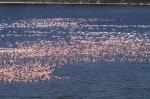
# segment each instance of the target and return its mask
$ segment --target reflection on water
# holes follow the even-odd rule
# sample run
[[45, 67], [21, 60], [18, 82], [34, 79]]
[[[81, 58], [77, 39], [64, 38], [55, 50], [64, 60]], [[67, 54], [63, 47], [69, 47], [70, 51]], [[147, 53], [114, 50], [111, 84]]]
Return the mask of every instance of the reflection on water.
[[150, 26], [150, 25], [126, 25], [122, 24], [118, 25], [114, 24], [105, 24], [108, 22], [112, 23], [118, 21], [114, 19], [108, 20], [109, 19], [91, 18], [50, 18], [42, 19], [35, 18], [31, 19], [16, 20], [9, 22], [4, 22], [7, 20], [3, 20], [0, 24], [0, 38], [1, 42], [0, 55], [0, 80], [3, 82], [33, 82], [49, 80], [54, 79], [67, 79], [70, 77], [60, 77], [53, 74], [56, 67], [60, 67], [66, 64], [77, 64], [83, 62], [91, 62], [95, 63], [108, 62], [112, 63], [113, 62], [122, 62], [141, 63], [150, 62], [150, 38], [149, 32], [139, 33], [138, 34], [137, 30], [143, 29], [148, 31]]

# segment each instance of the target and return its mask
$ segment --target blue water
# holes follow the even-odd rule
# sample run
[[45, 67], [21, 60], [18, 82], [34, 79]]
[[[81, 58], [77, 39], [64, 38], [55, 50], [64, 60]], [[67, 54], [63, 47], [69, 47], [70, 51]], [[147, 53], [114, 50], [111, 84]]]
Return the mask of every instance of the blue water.
[[[70, 42], [75, 39], [82, 40], [88, 40], [105, 41], [111, 36], [127, 38], [131, 35], [135, 38], [139, 38], [143, 39], [148, 45], [150, 40], [150, 6], [139, 6], [117, 5], [0, 5], [0, 48], [6, 48], [10, 47], [15, 48], [17, 43], [38, 41], [45, 40], [57, 42], [61, 41]], [[143, 62], [118, 61], [110, 62], [105, 61], [103, 62], [83, 62], [70, 64], [66, 64], [60, 68], [58, 67], [54, 70], [54, 75], [63, 76], [69, 76], [69, 79], [56, 79], [48, 81], [40, 82], [33, 82], [27, 83], [23, 82], [19, 83], [12, 82], [0, 82], [0, 99], [150, 99], [150, 61], [148, 61], [150, 58], [150, 54], [148, 53], [146, 58], [148, 59]], [[104, 32], [104, 34], [95, 35], [96, 32]], [[60, 25], [64, 22], [67, 22], [63, 25]], [[56, 25], [52, 26], [55, 22], [56, 22]], [[40, 26], [36, 24], [41, 23]], [[48, 22], [46, 26], [45, 22]], [[147, 49], [149, 53], [150, 49]], [[21, 24], [23, 25], [18, 25], [18, 23]], [[89, 35], [85, 34], [89, 33]]]

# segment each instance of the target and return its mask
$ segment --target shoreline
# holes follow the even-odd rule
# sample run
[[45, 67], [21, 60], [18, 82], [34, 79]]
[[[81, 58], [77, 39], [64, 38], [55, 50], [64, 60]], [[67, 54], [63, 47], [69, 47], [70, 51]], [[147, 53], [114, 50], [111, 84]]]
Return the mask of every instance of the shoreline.
[[148, 6], [146, 5], [150, 6], [150, 3], [68, 3], [54, 2], [0, 2], [0, 4], [47, 4], [45, 5], [49, 4], [47, 5], [52, 4], [56, 5], [54, 4], [59, 5], [135, 5], [140, 6], [144, 5]]

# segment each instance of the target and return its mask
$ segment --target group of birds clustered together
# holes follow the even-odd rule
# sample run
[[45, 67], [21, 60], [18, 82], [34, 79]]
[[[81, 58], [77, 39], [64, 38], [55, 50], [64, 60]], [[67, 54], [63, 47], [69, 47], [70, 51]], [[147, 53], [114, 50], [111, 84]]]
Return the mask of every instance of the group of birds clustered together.
[[[76, 33], [72, 33], [74, 31], [70, 31], [70, 37], [70, 41], [69, 42], [62, 39], [58, 41], [42, 40], [36, 41], [32, 41], [20, 42], [16, 44], [16, 47], [1, 47], [0, 50], [0, 81], [5, 82], [26, 82], [47, 81], [53, 79], [67, 79], [70, 77], [59, 77], [53, 74], [54, 71], [56, 67], [60, 67], [66, 64], [77, 64], [81, 62], [96, 62], [100, 63], [105, 61], [106, 62], [137, 62], [141, 63], [146, 62], [150, 62], [150, 41], [147, 34], [141, 38], [137, 36], [133, 33], [129, 33], [123, 34], [118, 33], [116, 34], [112, 32], [91, 32], [87, 33], [87, 31], [81, 32], [77, 31]], [[66, 21], [66, 25], [64, 20], [69, 20], [67, 19], [63, 19], [59, 18], [61, 19], [52, 19], [44, 21], [40, 20], [39, 19], [36, 23], [38, 24], [32, 24], [30, 28], [35, 25], [37, 27], [47, 28], [52, 27], [56, 28], [61, 27], [70, 29], [73, 28], [73, 29], [86, 27], [86, 26], [91, 29], [92, 29], [91, 25], [84, 24], [83, 27], [82, 27], [81, 23], [79, 27], [78, 23], [74, 23], [76, 22], [70, 24], [70, 23]], [[16, 24], [12, 26], [15, 27], [22, 28], [26, 26], [28, 25], [26, 25]], [[1, 29], [5, 28], [6, 27], [1, 27]], [[39, 23], [41, 22], [47, 22], [45, 23]], [[70, 26], [71, 24], [75, 26]], [[60, 23], [63, 21], [63, 24]], [[71, 27], [69, 28], [67, 27], [69, 26]], [[32, 23], [27, 23], [30, 24]]]

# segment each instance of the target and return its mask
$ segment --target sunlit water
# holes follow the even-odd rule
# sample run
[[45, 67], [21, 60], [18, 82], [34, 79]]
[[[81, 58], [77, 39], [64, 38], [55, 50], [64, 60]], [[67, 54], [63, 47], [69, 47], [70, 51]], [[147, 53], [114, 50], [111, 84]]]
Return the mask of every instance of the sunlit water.
[[107, 6], [89, 5], [16, 5], [0, 5], [0, 92], [0, 98], [5, 99], [142, 99], [150, 99], [150, 80], [149, 76], [150, 64], [150, 15], [149, 6], [127, 6], [111, 5]]

